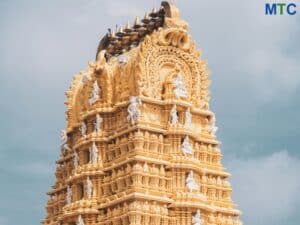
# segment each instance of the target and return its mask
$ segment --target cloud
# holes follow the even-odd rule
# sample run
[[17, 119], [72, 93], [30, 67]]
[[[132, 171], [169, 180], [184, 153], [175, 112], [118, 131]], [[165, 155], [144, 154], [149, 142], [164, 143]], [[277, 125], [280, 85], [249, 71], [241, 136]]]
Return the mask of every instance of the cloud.
[[[264, 13], [265, 2], [260, 0], [246, 1], [231, 1], [199, 1], [191, 6], [180, 1], [178, 2], [183, 13], [188, 12], [184, 16], [191, 25], [191, 30], [200, 47], [203, 51], [212, 71], [212, 80], [218, 80], [224, 89], [224, 83], [229, 88], [243, 91], [244, 93], [249, 92], [248, 96], [258, 102], [263, 103], [267, 101], [271, 101], [276, 97], [293, 93], [299, 87], [300, 81], [300, 72], [299, 55], [292, 54], [292, 52], [299, 52], [299, 45], [295, 45], [296, 41], [294, 38], [299, 36], [298, 16], [266, 16]], [[194, 22], [196, 15], [199, 25]]]
[[233, 188], [233, 199], [239, 204], [239, 208], [243, 211], [243, 218], [245, 225], [249, 224], [262, 225], [275, 225], [288, 224], [287, 222], [290, 217], [297, 215], [297, 206], [300, 207], [300, 197], [299, 193], [300, 187], [300, 181], [299, 177], [300, 167], [300, 160], [291, 156], [287, 151], [280, 151], [264, 157], [249, 159], [233, 159], [227, 162], [229, 171], [233, 173], [231, 180]]

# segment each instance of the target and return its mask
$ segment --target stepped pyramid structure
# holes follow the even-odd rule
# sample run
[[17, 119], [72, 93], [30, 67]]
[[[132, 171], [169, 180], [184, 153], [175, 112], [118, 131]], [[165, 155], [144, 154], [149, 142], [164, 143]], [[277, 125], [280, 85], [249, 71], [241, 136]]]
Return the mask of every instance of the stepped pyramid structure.
[[194, 42], [188, 33], [188, 24], [180, 19], [178, 10], [172, 3], [162, 2], [161, 8], [148, 14], [140, 21], [136, 19], [133, 26], [127, 25], [119, 29], [116, 33], [111, 31], [102, 39], [99, 45], [95, 62], [91, 62], [86, 70], [75, 76], [71, 87], [67, 92], [67, 128], [62, 133], [61, 155], [57, 161], [56, 180], [48, 194], [50, 198], [47, 204], [47, 217], [41, 222], [45, 225], [241, 225], [239, 218], [240, 213], [231, 199], [231, 187], [227, 179], [230, 175], [222, 166], [221, 161], [222, 155], [215, 134], [216, 130], [214, 113], [209, 110], [209, 73], [206, 67], [207, 63], [200, 58], [200, 52], [196, 50]]

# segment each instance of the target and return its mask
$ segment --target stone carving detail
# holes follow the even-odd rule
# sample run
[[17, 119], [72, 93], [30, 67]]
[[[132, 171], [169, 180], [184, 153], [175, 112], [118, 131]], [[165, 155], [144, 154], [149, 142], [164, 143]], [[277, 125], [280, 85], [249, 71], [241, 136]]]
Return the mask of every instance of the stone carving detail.
[[87, 132], [87, 127], [85, 122], [83, 121], [81, 124], [81, 128], [80, 129], [82, 137], [83, 136], [85, 136]]
[[184, 126], [187, 128], [191, 128], [192, 122], [192, 116], [190, 112], [190, 108], [188, 108], [185, 113], [185, 122]]
[[180, 97], [187, 97], [187, 93], [185, 85], [183, 78], [183, 77], [180, 73], [175, 80], [174, 79], [174, 83], [173, 81], [174, 89], [175, 96], [179, 98]]
[[216, 120], [214, 115], [212, 118], [212, 119], [210, 127], [210, 131], [212, 135], [215, 135], [218, 130], [218, 127], [216, 125]]
[[192, 154], [193, 152], [192, 146], [189, 142], [189, 138], [190, 137], [186, 136], [183, 141], [181, 148], [183, 153], [186, 154]]
[[66, 202], [68, 204], [70, 204], [72, 201], [72, 188], [69, 186], [67, 186]]
[[96, 120], [94, 124], [94, 131], [97, 133], [101, 131], [101, 127], [103, 122], [103, 118], [98, 114], [96, 116]]
[[171, 123], [172, 125], [176, 125], [178, 122], [178, 113], [176, 107], [176, 105], [174, 105], [171, 110], [170, 115], [171, 119]]
[[68, 144], [67, 145], [68, 138], [67, 134], [65, 130], [62, 130], [61, 133], [61, 142], [62, 142], [61, 146], [63, 151], [69, 151], [71, 150]]
[[127, 110], [128, 112], [127, 121], [132, 125], [134, 125], [140, 117], [141, 115], [140, 109], [139, 108], [141, 105], [142, 104], [139, 98], [135, 96], [131, 96], [129, 101], [130, 103]]
[[92, 147], [90, 149], [90, 163], [95, 164], [93, 163], [97, 163], [98, 159], [98, 149], [94, 141], [92, 144]]
[[[240, 222], [231, 220], [241, 213], [236, 209], [231, 199], [232, 190], [221, 162], [222, 155], [218, 147], [219, 143], [214, 135], [216, 129], [213, 114], [209, 109], [209, 73], [206, 66], [188, 33], [187, 26], [179, 17], [179, 13], [169, 12], [164, 7], [157, 12], [154, 10], [139, 23], [106, 37], [97, 55], [97, 61], [88, 63], [88, 68], [75, 76], [70, 89], [66, 92], [67, 100], [67, 128], [62, 134], [62, 153], [57, 161], [56, 179], [49, 192], [49, 200], [47, 204], [47, 215], [43, 222], [44, 225], [54, 225], [61, 221], [63, 225], [71, 223], [78, 225], [88, 224], [115, 225], [175, 225], [230, 224], [240, 225]], [[185, 209], [177, 213], [178, 208]], [[168, 5], [167, 0], [162, 3]]]
[[76, 225], [85, 225], [83, 219], [81, 215], [79, 215], [77, 220]]
[[201, 217], [200, 210], [197, 210], [196, 214], [194, 216], [193, 214], [192, 221], [192, 225], [202, 225], [202, 221]]
[[128, 61], [128, 57], [125, 55], [122, 55], [118, 56], [118, 61], [121, 65], [125, 65]]
[[74, 151], [74, 155], [73, 162], [74, 169], [76, 169], [78, 167], [79, 163], [79, 157], [76, 151]]
[[189, 192], [193, 192], [195, 190], [199, 190], [199, 185], [195, 182], [194, 178], [193, 171], [190, 171], [186, 179], [186, 184], [189, 191]]
[[95, 103], [100, 97], [100, 94], [101, 90], [98, 84], [97, 80], [95, 81], [94, 81], [93, 85], [93, 89], [90, 97], [89, 102], [91, 105]]
[[87, 188], [86, 190], [88, 198], [91, 198], [92, 197], [93, 189], [93, 184], [89, 177], [87, 177], [87, 182], [86, 180], [87, 186], [86, 185]]

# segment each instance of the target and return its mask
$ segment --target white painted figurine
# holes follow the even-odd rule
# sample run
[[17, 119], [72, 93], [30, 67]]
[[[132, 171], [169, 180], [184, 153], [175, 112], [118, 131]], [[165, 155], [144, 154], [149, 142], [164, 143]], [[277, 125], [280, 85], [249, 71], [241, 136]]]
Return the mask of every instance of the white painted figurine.
[[96, 142], [93, 142], [92, 147], [90, 149], [90, 163], [97, 163], [98, 155], [98, 149], [95, 143]]
[[218, 131], [218, 127], [216, 125], [216, 121], [215, 116], [213, 116], [210, 129], [211, 134], [216, 135], [214, 134]]
[[94, 124], [94, 128], [95, 132], [100, 132], [101, 131], [101, 127], [103, 120], [103, 119], [98, 113], [96, 116], [96, 120]]
[[83, 219], [81, 215], [80, 216], [79, 214], [78, 219], [76, 223], [76, 225], [84, 225], [84, 223]]
[[69, 186], [67, 186], [67, 193], [66, 200], [67, 204], [70, 204], [72, 201], [72, 188]]
[[93, 88], [90, 99], [89, 98], [89, 103], [92, 105], [93, 104], [100, 98], [100, 94], [101, 90], [99, 86], [98, 85], [97, 79], [95, 82], [94, 80], [93, 87]]
[[92, 182], [89, 177], [87, 177], [87, 182], [86, 180], [87, 184], [87, 190], [86, 188], [88, 198], [91, 198], [92, 197], [93, 187], [93, 186]]
[[62, 141], [61, 147], [63, 151], [69, 151], [71, 150], [68, 144], [67, 145], [68, 137], [66, 131], [67, 130], [62, 130], [61, 133], [61, 143]]
[[175, 79], [173, 83], [174, 87], [174, 92], [177, 98], [178, 97], [186, 97], [187, 95], [187, 93], [183, 78], [184, 77], [180, 74], [179, 74], [176, 79]]
[[87, 127], [85, 122], [83, 121], [81, 124], [81, 128], [80, 129], [82, 137], [83, 136], [85, 136], [87, 131]]
[[75, 169], [78, 167], [79, 163], [79, 157], [76, 151], [74, 153], [73, 164]]
[[139, 98], [135, 96], [131, 96], [129, 102], [130, 100], [130, 103], [127, 110], [128, 112], [127, 121], [131, 123], [133, 126], [136, 123], [139, 118], [141, 114], [139, 107], [141, 104], [141, 102]]
[[193, 190], [199, 190], [199, 185], [195, 182], [193, 174], [193, 170], [192, 172], [191, 170], [186, 179], [186, 183], [187, 187], [189, 190], [189, 192], [193, 192]]
[[192, 221], [192, 225], [201, 225], [202, 223], [201, 217], [200, 210], [197, 210], [196, 214], [194, 216], [193, 214]]
[[183, 152], [183, 153], [188, 154], [192, 154], [193, 152], [192, 146], [189, 142], [189, 138], [190, 137], [186, 136], [183, 141], [181, 148]]
[[192, 116], [190, 112], [190, 108], [188, 108], [185, 113], [185, 125], [183, 125], [187, 128], [190, 128], [192, 124]]
[[171, 110], [170, 114], [171, 118], [171, 123], [172, 125], [176, 125], [178, 122], [178, 116], [177, 112], [176, 105], [174, 105]]

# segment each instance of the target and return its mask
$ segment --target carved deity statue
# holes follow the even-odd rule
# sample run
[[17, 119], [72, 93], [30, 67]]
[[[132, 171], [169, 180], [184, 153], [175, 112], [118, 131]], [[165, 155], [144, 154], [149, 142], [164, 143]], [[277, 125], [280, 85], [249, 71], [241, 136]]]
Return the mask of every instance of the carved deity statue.
[[75, 169], [78, 167], [79, 163], [79, 157], [76, 151], [74, 152], [73, 165]]
[[199, 190], [199, 186], [194, 179], [193, 171], [190, 171], [186, 179], [186, 183], [187, 187], [189, 190], [189, 192], [193, 192], [193, 190]]
[[216, 120], [214, 115], [212, 118], [210, 130], [211, 134], [215, 135], [216, 131], [217, 133], [218, 127], [216, 125]]
[[86, 190], [88, 198], [91, 198], [92, 197], [93, 189], [93, 184], [89, 177], [87, 177], [87, 182], [86, 180], [87, 184], [87, 189]]
[[93, 142], [92, 147], [90, 149], [90, 163], [95, 164], [93, 163], [97, 163], [98, 157], [98, 149], [95, 143], [96, 142]]
[[62, 130], [61, 133], [61, 140], [62, 144], [61, 145], [62, 151], [69, 151], [71, 150], [68, 144], [67, 145], [68, 137], [66, 131], [67, 130]]
[[185, 113], [185, 125], [183, 125], [187, 128], [190, 128], [192, 124], [192, 116], [190, 112], [190, 108], [188, 108]]
[[100, 132], [101, 130], [101, 126], [103, 122], [103, 118], [98, 114], [96, 116], [96, 120], [94, 124], [94, 128], [95, 132]]
[[177, 97], [187, 97], [187, 93], [184, 81], [182, 74], [179, 74], [175, 80], [173, 81], [174, 89], [174, 93], [176, 96]]
[[172, 125], [176, 125], [178, 122], [178, 113], [177, 112], [176, 105], [174, 105], [171, 110], [170, 114], [171, 118], [171, 123]]
[[85, 136], [87, 132], [87, 127], [85, 122], [83, 121], [81, 124], [81, 128], [80, 129], [82, 137], [83, 136]]
[[100, 98], [100, 94], [101, 90], [99, 86], [98, 85], [97, 79], [95, 82], [94, 80], [93, 87], [93, 88], [90, 99], [89, 98], [89, 103], [92, 105], [93, 104]]
[[77, 220], [76, 225], [84, 225], [84, 223], [83, 219], [81, 215], [79, 215]]
[[72, 201], [72, 188], [69, 186], [67, 186], [67, 191], [66, 200], [67, 204], [70, 204]]
[[61, 140], [62, 144], [63, 144], [67, 143], [68, 139], [67, 135], [66, 130], [61, 130]]
[[181, 146], [181, 150], [182, 150], [184, 154], [192, 154], [193, 152], [192, 146], [189, 142], [189, 138], [190, 137], [186, 136], [183, 141]]
[[196, 214], [194, 216], [193, 214], [192, 221], [192, 225], [201, 225], [202, 223], [201, 217], [200, 210], [197, 210]]
[[136, 123], [139, 118], [141, 114], [139, 107], [141, 104], [141, 102], [139, 98], [135, 96], [131, 96], [129, 101], [130, 103], [127, 110], [128, 112], [127, 121], [131, 123], [133, 126]]

